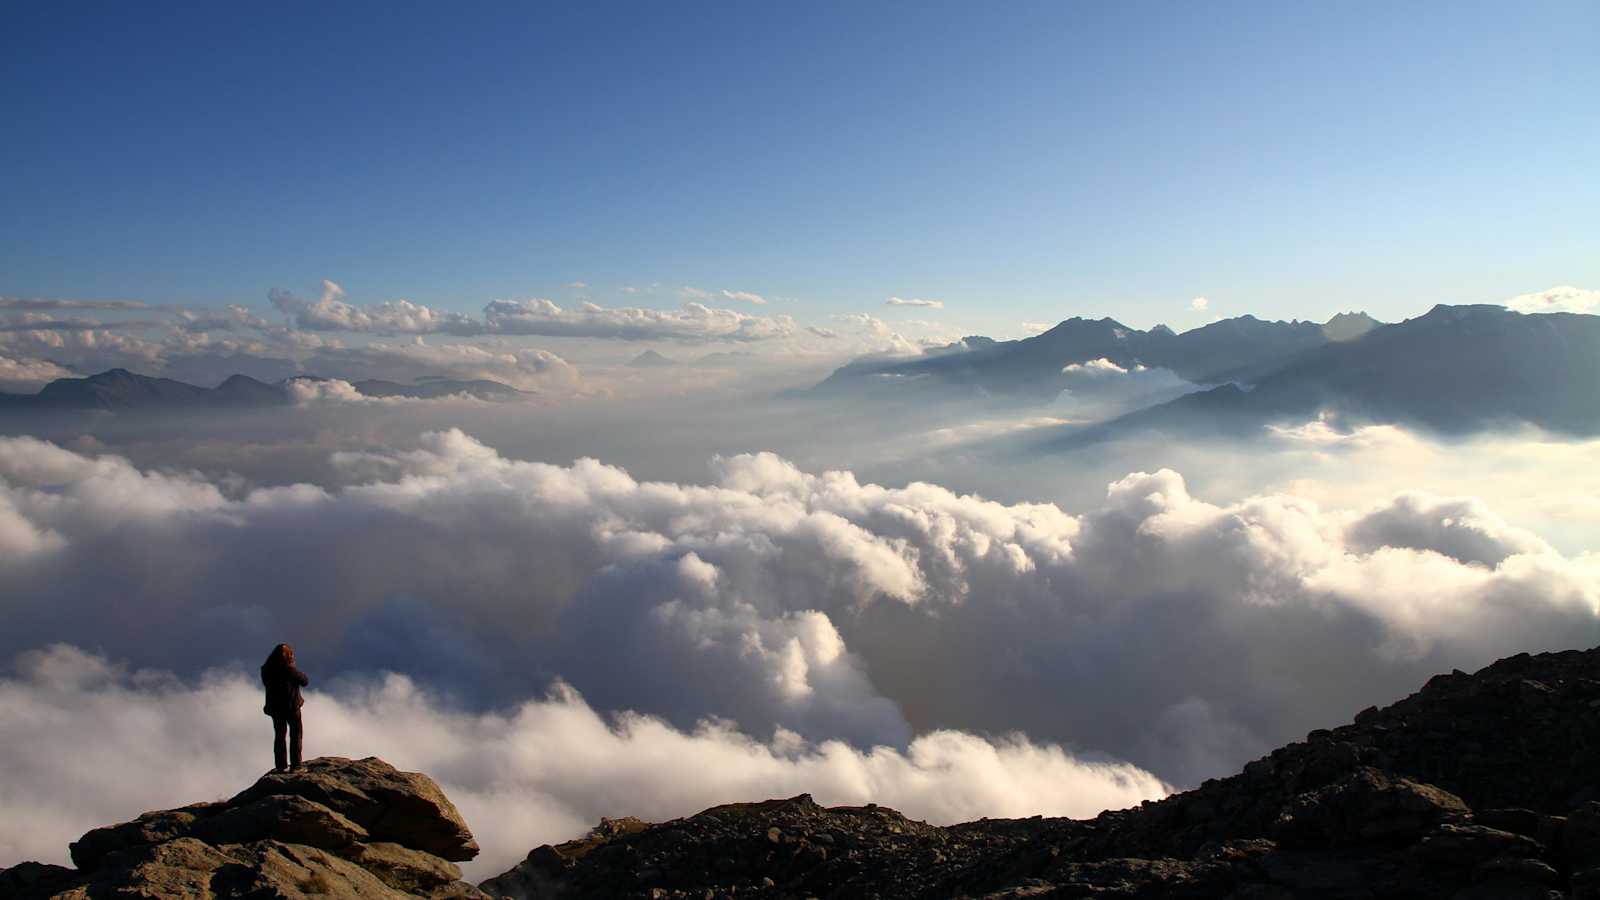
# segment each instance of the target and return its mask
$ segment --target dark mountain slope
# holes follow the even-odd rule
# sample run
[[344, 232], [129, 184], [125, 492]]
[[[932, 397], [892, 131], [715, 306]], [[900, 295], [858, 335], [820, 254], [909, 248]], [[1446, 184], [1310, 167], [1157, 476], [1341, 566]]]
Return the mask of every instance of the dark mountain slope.
[[1062, 368], [1103, 358], [1126, 370], [1142, 366], [1168, 369], [1191, 383], [1213, 383], [1234, 378], [1236, 372], [1269, 369], [1300, 352], [1329, 344], [1329, 334], [1359, 334], [1372, 321], [1363, 314], [1342, 314], [1327, 326], [1309, 322], [1265, 322], [1250, 315], [1224, 320], [1176, 335], [1163, 325], [1142, 332], [1109, 318], [1094, 320], [1072, 318], [1039, 335], [1021, 340], [999, 342], [977, 336], [915, 358], [864, 358], [839, 368], [814, 389], [822, 394], [911, 385], [945, 393], [958, 389], [978, 390], [990, 396], [1042, 402], [1050, 400], [1071, 382]]
[[[83, 378], [65, 378], [52, 381], [36, 394], [0, 394], [0, 409], [60, 410], [77, 409], [133, 410], [158, 409], [250, 408], [291, 404], [288, 383], [299, 379], [324, 380], [315, 376], [300, 376], [271, 384], [240, 374], [232, 375], [215, 388], [205, 388], [170, 379], [139, 375], [119, 368]], [[430, 399], [464, 394], [482, 399], [514, 399], [527, 393], [492, 380], [459, 380], [430, 376], [409, 385], [372, 378], [352, 384], [364, 396]]]
[[656, 826], [629, 819], [606, 821], [585, 839], [535, 849], [523, 864], [479, 886], [493, 897], [879, 897], [1494, 898], [1600, 897], [1600, 651], [1594, 650], [1511, 657], [1470, 676], [1460, 672], [1434, 677], [1420, 692], [1385, 709], [1368, 709], [1347, 726], [1317, 732], [1246, 766], [1242, 773], [1139, 808], [1105, 813], [1095, 819], [984, 820], [948, 827], [929, 826], [881, 806], [822, 808], [808, 796], [720, 807]]
[[1127, 415], [1101, 431], [1076, 434], [1069, 441], [1096, 440], [1107, 433], [1137, 427], [1208, 427], [1229, 432], [1275, 419], [1313, 416], [1324, 409], [1366, 420], [1414, 423], [1452, 434], [1497, 424], [1528, 423], [1555, 431], [1584, 435], [1600, 434], [1600, 316], [1559, 313], [1527, 315], [1492, 306], [1438, 306], [1423, 316], [1372, 330], [1359, 338], [1302, 352], [1243, 390], [1233, 385], [1187, 395], [1162, 405]]

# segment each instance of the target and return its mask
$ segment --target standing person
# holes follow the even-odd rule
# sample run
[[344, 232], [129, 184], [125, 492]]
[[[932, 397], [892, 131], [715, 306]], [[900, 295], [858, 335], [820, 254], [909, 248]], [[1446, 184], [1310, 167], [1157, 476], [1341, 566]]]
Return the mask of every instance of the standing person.
[[[265, 690], [265, 703], [263, 711], [273, 719], [275, 771], [287, 771], [290, 765], [301, 766], [303, 729], [301, 711], [304, 701], [300, 690], [309, 684], [309, 678], [295, 666], [294, 651], [288, 644], [278, 644], [261, 667], [261, 677]], [[285, 743], [286, 730], [289, 738], [287, 753]]]

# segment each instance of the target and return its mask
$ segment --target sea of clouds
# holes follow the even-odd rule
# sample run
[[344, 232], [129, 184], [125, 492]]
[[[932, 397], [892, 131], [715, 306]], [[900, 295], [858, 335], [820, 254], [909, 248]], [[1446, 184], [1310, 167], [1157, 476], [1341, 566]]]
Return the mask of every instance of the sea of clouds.
[[[603, 815], [679, 816], [715, 803], [812, 792], [823, 802], [880, 802], [935, 821], [1037, 813], [1087, 816], [1232, 771], [1255, 754], [1415, 689], [1428, 675], [1521, 651], [1593, 645], [1600, 637], [1600, 556], [1560, 548], [1474, 497], [1402, 488], [1359, 497], [1310, 487], [1340, 480], [1298, 465], [1303, 490], [1231, 491], [1232, 499], [1207, 501], [1176, 470], [1156, 468], [1106, 479], [1093, 505], [991, 500], [926, 482], [875, 484], [847, 470], [807, 469], [771, 452], [719, 455], [700, 480], [646, 480], [591, 458], [560, 465], [519, 460], [456, 428], [325, 452], [316, 480], [260, 486], [224, 474], [135, 463], [114, 452], [20, 436], [0, 439], [0, 656], [15, 661], [0, 684], [0, 861], [64, 858], [64, 845], [88, 827], [241, 789], [269, 760], [253, 669], [276, 641], [291, 640], [315, 683], [307, 708], [307, 754], [375, 755], [435, 775], [457, 801], [486, 849], [474, 875], [497, 873], [538, 843], [574, 836]], [[1394, 430], [1340, 432], [1315, 422], [1262, 437], [1326, 465], [1347, 457], [1416, 460], [1425, 442]], [[1566, 443], [1549, 454], [1594, 454], [1593, 446]]]

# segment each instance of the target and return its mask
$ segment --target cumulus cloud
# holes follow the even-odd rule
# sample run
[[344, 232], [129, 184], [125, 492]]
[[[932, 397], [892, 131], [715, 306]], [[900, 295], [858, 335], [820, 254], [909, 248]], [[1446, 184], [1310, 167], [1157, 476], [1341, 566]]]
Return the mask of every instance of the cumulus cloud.
[[73, 377], [74, 373], [50, 361], [38, 359], [17, 359], [0, 355], [0, 390], [15, 392], [26, 392], [36, 390], [56, 378]]
[[744, 291], [730, 291], [725, 289], [720, 291], [721, 296], [726, 299], [742, 302], [750, 303], [754, 305], [766, 305], [768, 301], [762, 296], [755, 293]]
[[237, 304], [231, 304], [219, 310], [178, 310], [177, 315], [184, 329], [190, 331], [255, 329], [264, 330], [271, 328], [271, 323], [244, 306]]
[[[470, 879], [481, 879], [508, 869], [536, 845], [576, 837], [604, 816], [636, 815], [659, 822], [717, 804], [810, 792], [823, 804], [884, 803], [933, 822], [950, 823], [984, 816], [1087, 815], [1161, 796], [1168, 786], [1134, 766], [1081, 759], [1055, 745], [1036, 744], [1018, 735], [990, 738], [944, 729], [919, 736], [905, 748], [856, 748], [835, 740], [814, 744], [781, 729], [760, 740], [725, 721], [706, 719], [685, 730], [637, 712], [605, 717], [565, 684], [492, 713], [462, 711], [405, 676], [389, 674], [309, 691], [305, 713], [308, 755], [381, 756], [399, 767], [430, 773], [457, 805], [484, 849], [479, 859], [462, 866]], [[253, 781], [264, 767], [270, 730], [259, 712], [259, 686], [245, 671], [217, 670], [187, 681], [161, 670], [130, 670], [68, 644], [21, 654], [14, 677], [0, 679], [0, 761], [11, 787], [0, 799], [0, 866], [26, 858], [66, 863], [66, 844], [88, 829], [153, 809], [230, 795]]]
[[564, 309], [547, 299], [497, 300], [485, 306], [485, 318], [491, 331], [501, 334], [604, 338], [627, 340], [661, 340], [689, 343], [758, 341], [791, 336], [797, 327], [790, 316], [756, 316], [729, 310], [711, 308], [696, 302], [686, 303], [680, 310], [659, 310], [639, 308], [608, 308], [587, 302], [574, 309]]
[[[898, 328], [892, 327], [882, 319], [867, 313], [834, 314], [833, 319], [848, 326], [861, 341], [865, 354], [882, 356], [915, 356], [932, 349], [950, 346], [960, 336], [938, 323], [914, 320], [896, 323]], [[898, 329], [922, 329], [929, 333], [922, 336], [909, 335]]]
[[1192, 299], [1189, 304], [1192, 311], [1198, 311], [1203, 312], [1209, 310], [1209, 298], [1202, 296], [1197, 296]]
[[937, 309], [944, 309], [943, 301], [915, 298], [909, 298], [891, 297], [886, 300], [886, 305], [891, 306], [918, 307]]
[[420, 404], [457, 403], [478, 404], [491, 402], [466, 392], [431, 397], [383, 396], [363, 394], [354, 384], [340, 379], [299, 377], [288, 380], [285, 385], [292, 402], [299, 407], [352, 405], [363, 406], [404, 406]]
[[344, 290], [337, 284], [325, 278], [321, 295], [316, 301], [307, 301], [285, 291], [274, 289], [268, 293], [271, 305], [291, 318], [297, 328], [315, 331], [369, 332], [391, 334], [422, 334], [443, 333], [465, 336], [483, 333], [485, 326], [469, 317], [458, 313], [437, 311], [422, 305], [400, 300], [362, 307], [343, 302]]
[[924, 483], [882, 487], [840, 470], [812, 474], [771, 453], [718, 458], [709, 484], [642, 481], [593, 459], [562, 466], [513, 460], [454, 429], [426, 434], [413, 448], [338, 453], [332, 462], [346, 488], [294, 485], [238, 493], [193, 474], [142, 471], [116, 457], [92, 457], [32, 439], [0, 439], [0, 595], [7, 624], [0, 651], [14, 653], [54, 640], [123, 648], [132, 663], [192, 673], [247, 658], [286, 638], [328, 670], [409, 672], [470, 705], [516, 703], [538, 684], [571, 683], [598, 710], [640, 710], [687, 730], [706, 717], [733, 719], [747, 735], [787, 729], [810, 741], [907, 748], [926, 732], [1010, 733], [1129, 761], [1172, 783], [1189, 784], [1372, 703], [1394, 699], [1437, 670], [1474, 667], [1508, 652], [1591, 644], [1600, 638], [1600, 558], [1565, 555], [1467, 499], [1403, 493], [1359, 510], [1328, 509], [1289, 493], [1215, 504], [1194, 497], [1176, 471], [1135, 473], [1112, 483], [1100, 508], [1074, 515], [1050, 503], [1001, 504]]
[[1040, 334], [1050, 330], [1054, 326], [1049, 323], [1040, 323], [1024, 322], [1020, 324], [1026, 333], [1031, 334]]
[[1131, 372], [1141, 372], [1146, 370], [1145, 366], [1136, 364], [1132, 369], [1126, 368], [1106, 358], [1097, 358], [1081, 363], [1073, 363], [1065, 366], [1061, 369], [1062, 374], [1077, 375], [1125, 375]]
[[1568, 285], [1555, 287], [1539, 292], [1520, 295], [1507, 302], [1506, 306], [1514, 311], [1525, 313], [1559, 312], [1590, 313], [1600, 308], [1600, 290], [1589, 290]]
[[95, 370], [119, 366], [147, 371], [160, 368], [165, 350], [160, 342], [106, 328], [75, 328], [68, 330], [46, 329], [0, 330], [0, 354], [18, 359], [49, 359], [59, 364], [81, 370]]
[[409, 343], [394, 344], [375, 342], [356, 347], [330, 346], [317, 347], [305, 356], [304, 369], [317, 373], [338, 372], [350, 378], [373, 377], [408, 381], [419, 373], [448, 375], [455, 378], [492, 380], [530, 391], [565, 392], [577, 389], [580, 383], [579, 370], [557, 354], [542, 350], [461, 343], [430, 344], [419, 338]]

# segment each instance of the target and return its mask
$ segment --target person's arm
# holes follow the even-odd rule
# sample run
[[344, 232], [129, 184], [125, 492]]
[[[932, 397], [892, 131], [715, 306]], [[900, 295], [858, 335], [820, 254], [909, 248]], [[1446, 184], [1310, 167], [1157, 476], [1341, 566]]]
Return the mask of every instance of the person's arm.
[[305, 687], [309, 685], [309, 679], [303, 672], [296, 667], [290, 667], [289, 672], [290, 678], [301, 687]]

